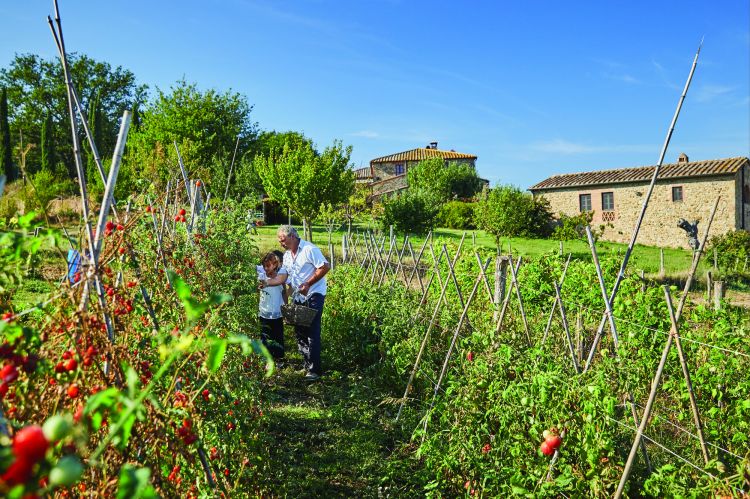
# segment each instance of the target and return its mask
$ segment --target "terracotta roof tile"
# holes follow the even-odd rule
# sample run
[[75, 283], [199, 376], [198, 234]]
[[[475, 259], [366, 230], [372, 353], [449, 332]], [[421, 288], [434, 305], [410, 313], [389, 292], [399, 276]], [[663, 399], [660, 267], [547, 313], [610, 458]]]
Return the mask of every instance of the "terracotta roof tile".
[[447, 151], [436, 149], [419, 148], [373, 159], [370, 163], [383, 163], [405, 161], [420, 161], [431, 158], [440, 157], [447, 159], [477, 159], [477, 156], [469, 154], [460, 153], [453, 151]]
[[[609, 184], [650, 182], [656, 166], [641, 167], [598, 171], [556, 175], [548, 178], [530, 187], [531, 191], [551, 190], [561, 188]], [[745, 165], [750, 164], [750, 160], [745, 156], [725, 159], [697, 161], [683, 163], [663, 164], [660, 170], [658, 179], [693, 178], [706, 176], [729, 175], [735, 174]]]

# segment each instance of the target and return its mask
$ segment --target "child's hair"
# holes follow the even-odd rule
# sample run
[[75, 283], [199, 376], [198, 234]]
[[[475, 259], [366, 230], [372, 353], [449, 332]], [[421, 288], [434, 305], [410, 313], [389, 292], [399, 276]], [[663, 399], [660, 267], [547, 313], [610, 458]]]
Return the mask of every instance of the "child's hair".
[[280, 251], [271, 251], [266, 254], [261, 260], [261, 264], [264, 265], [269, 262], [272, 263], [277, 270], [281, 267], [282, 263], [283, 253], [281, 258], [279, 255]]

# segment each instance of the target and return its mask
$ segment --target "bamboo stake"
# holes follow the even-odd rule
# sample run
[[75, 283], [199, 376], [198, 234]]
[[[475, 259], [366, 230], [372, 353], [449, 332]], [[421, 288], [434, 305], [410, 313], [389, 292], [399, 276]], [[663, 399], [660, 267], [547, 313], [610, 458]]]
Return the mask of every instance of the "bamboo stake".
[[418, 352], [413, 369], [412, 370], [397, 414], [396, 421], [399, 419], [401, 414], [409, 392], [412, 386], [413, 381], [417, 371], [431, 331], [436, 322], [437, 317], [441, 307], [441, 303], [445, 295], [448, 284], [447, 278], [445, 282], [441, 287], [441, 291], [440, 296], [436, 303], [429, 323]]
[[192, 205], [192, 202], [190, 189], [189, 182], [186, 170], [184, 166], [178, 146], [175, 139], [173, 142], [176, 152], [178, 158], [178, 162], [182, 175], [186, 191], [187, 197], [188, 205]]
[[[638, 446], [648, 423], [666, 360], [674, 338], [678, 333], [672, 328], [665, 345], [659, 365], [651, 385], [651, 389], [646, 406], [636, 433], [636, 437], [625, 465], [616, 493], [615, 498], [621, 498], [631, 470]], [[718, 197], [712, 209], [707, 227], [698, 250], [694, 254], [693, 260], [677, 310], [674, 314], [674, 324], [678, 323], [691, 285], [700, 260], [720, 198]], [[668, 309], [671, 309], [672, 305], [668, 287], [664, 286]]]
[[476, 279], [472, 290], [465, 304], [457, 326], [456, 327], [439, 376], [434, 391], [430, 407], [425, 415], [423, 439], [426, 435], [427, 427], [429, 420], [429, 415], [434, 407], [435, 402], [439, 390], [446, 373], [448, 364], [464, 321], [468, 319], [468, 310], [475, 296], [481, 280], [481, 276], [488, 266], [492, 259], [488, 257], [483, 266], [480, 266], [480, 272]]
[[[487, 292], [489, 297], [490, 303], [494, 303], [494, 296], [488, 280], [487, 276], [483, 271], [482, 278], [485, 285], [485, 288]], [[474, 254], [477, 261], [481, 269], [481, 257], [475, 249]]]
[[[556, 296], [550, 310], [550, 311], [544, 334], [542, 339], [541, 344], [544, 345], [550, 329], [554, 315], [556, 302], [559, 300]], [[572, 255], [570, 252], [564, 266], [563, 271], [560, 278], [559, 284], [560, 288], [563, 286], [566, 274], [570, 261]]]
[[553, 284], [555, 289], [557, 305], [558, 304], [563, 326], [566, 335], [567, 341], [576, 374], [580, 373], [579, 365], [577, 361], [574, 347], [572, 341], [569, 329], [566, 315], [565, 310], [560, 294], [560, 290], [559, 286], [557, 282], [553, 282]]
[[[625, 276], [625, 271], [637, 239], [645, 214], [650, 199], [669, 144], [670, 140], [694, 73], [696, 68], [698, 59], [702, 45], [702, 40], [695, 56], [684, 88], [680, 98], [661, 151], [659, 159], [654, 171], [649, 188], [646, 195], [627, 249], [617, 277], [610, 294], [609, 301], [610, 305], [613, 303], [618, 291], [622, 280]], [[593, 354], [600, 340], [607, 319], [605, 311], [601, 320], [592, 344], [587, 361], [586, 368], [590, 365]]]
[[[527, 338], [529, 346], [533, 345], [532, 344], [527, 318], [524, 310], [522, 297], [520, 291], [520, 286], [517, 279], [517, 274], [515, 270], [511, 264], [510, 266], [512, 281], [511, 286], [515, 288], [521, 314]], [[519, 264], [522, 257], [519, 256]]]
[[[238, 148], [240, 140], [240, 136], [238, 135], [230, 167], [229, 176], [228, 174], [227, 182], [223, 199], [222, 206], [224, 205], [228, 196], [228, 192], [233, 171], [233, 168]], [[255, 206], [257, 207], [257, 203]]]
[[[506, 291], [506, 295], [503, 302], [499, 318], [497, 324], [496, 328], [496, 332], [499, 332], [501, 330], [507, 308], [509, 304], [510, 299], [513, 290], [511, 284]], [[515, 267], [515, 272], [517, 272], [520, 267], [522, 258], [520, 256]], [[509, 267], [513, 268], [512, 256], [509, 256], [510, 262]]]
[[619, 341], [610, 300], [609, 301], [606, 288], [594, 240], [589, 226], [587, 225], [585, 229], [589, 245], [592, 253], [592, 257], [595, 267], [600, 288], [605, 306], [606, 315], [610, 326], [610, 330], [612, 334], [615, 350], [617, 350], [619, 346]]
[[[432, 239], [432, 231], [430, 231], [425, 239], [421, 248], [415, 260], [414, 268], [408, 280], [408, 284], [410, 284], [415, 274], [418, 276], [418, 279], [423, 291], [424, 287], [422, 284], [421, 278], [419, 278], [419, 273], [418, 268], [419, 263], [421, 260], [422, 255], [429, 241], [433, 240]], [[413, 252], [412, 257], [414, 258]]]

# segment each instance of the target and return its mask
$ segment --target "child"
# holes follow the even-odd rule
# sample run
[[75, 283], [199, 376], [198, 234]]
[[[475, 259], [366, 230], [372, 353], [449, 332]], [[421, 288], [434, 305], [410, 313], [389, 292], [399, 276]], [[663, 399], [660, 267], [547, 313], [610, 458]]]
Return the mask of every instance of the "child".
[[287, 272], [282, 266], [283, 255], [278, 251], [273, 251], [266, 254], [261, 261], [262, 267], [258, 266], [259, 287], [260, 291], [259, 314], [261, 325], [261, 340], [276, 361], [282, 360], [284, 356], [283, 318], [281, 312], [281, 304], [285, 302], [283, 292], [287, 278]]

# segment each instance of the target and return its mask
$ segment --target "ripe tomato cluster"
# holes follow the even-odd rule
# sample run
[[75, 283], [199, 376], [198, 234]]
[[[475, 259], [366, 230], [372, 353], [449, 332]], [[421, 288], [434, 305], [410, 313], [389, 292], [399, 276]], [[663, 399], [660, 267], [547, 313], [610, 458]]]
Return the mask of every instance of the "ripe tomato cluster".
[[177, 430], [177, 434], [182, 440], [185, 445], [190, 445], [197, 441], [198, 437], [195, 433], [192, 428], [192, 421], [189, 419], [184, 419], [181, 425]]
[[562, 442], [561, 436], [557, 434], [556, 430], [546, 430], [542, 433], [545, 440], [541, 443], [540, 448], [541, 452], [546, 456], [552, 456], [556, 450], [558, 450]]

